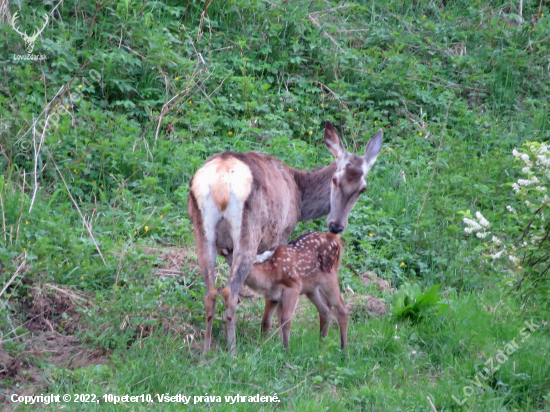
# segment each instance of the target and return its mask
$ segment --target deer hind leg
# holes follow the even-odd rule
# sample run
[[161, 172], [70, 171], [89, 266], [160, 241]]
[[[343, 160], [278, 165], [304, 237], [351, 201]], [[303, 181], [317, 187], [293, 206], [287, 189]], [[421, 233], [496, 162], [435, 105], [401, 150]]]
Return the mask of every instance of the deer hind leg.
[[307, 298], [312, 302], [317, 309], [319, 314], [320, 322], [320, 337], [325, 338], [328, 334], [329, 330], [331, 310], [327, 304], [324, 297], [320, 294], [318, 289], [315, 289], [313, 292], [306, 294]]
[[264, 336], [264, 340], [266, 338], [271, 328], [274, 312], [278, 305], [278, 301], [271, 301], [266, 298], [265, 301], [265, 307], [264, 314], [262, 320], [262, 332]]
[[215, 266], [217, 251], [215, 244], [215, 225], [220, 217], [217, 209], [209, 208], [205, 208], [200, 212], [194, 199], [189, 195], [188, 202], [190, 215], [194, 228], [194, 233], [197, 249], [197, 256], [202, 277], [206, 287], [205, 305], [206, 313], [205, 339], [203, 353], [205, 354], [210, 350], [212, 338], [212, 326], [216, 303], [217, 293], [215, 286]]
[[281, 334], [284, 348], [288, 350], [289, 346], [289, 339], [292, 319], [299, 294], [299, 290], [291, 289], [293, 288], [287, 288], [283, 293], [282, 299], [280, 303], [277, 308], [277, 312], [279, 323], [281, 330]]

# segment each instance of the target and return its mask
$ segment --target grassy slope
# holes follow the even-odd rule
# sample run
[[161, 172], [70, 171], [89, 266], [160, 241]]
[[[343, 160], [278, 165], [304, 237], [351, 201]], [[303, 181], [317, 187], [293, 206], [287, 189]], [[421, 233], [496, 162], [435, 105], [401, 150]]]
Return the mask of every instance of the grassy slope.
[[[430, 2], [361, 2], [330, 6], [325, 2], [288, 2], [283, 8], [264, 2], [243, 0], [210, 5], [203, 35], [199, 35], [201, 5], [172, 3], [117, 3], [98, 11], [95, 31], [90, 31], [95, 5], [66, 2], [60, 10], [64, 21], [45, 31], [39, 48], [50, 57], [46, 65], [14, 63], [5, 56], [4, 77], [9, 80], [0, 92], [2, 124], [0, 168], [7, 184], [2, 187], [8, 240], [0, 249], [6, 281], [16, 268], [11, 259], [26, 251], [35, 268], [26, 275], [33, 283], [56, 282], [94, 293], [101, 310], [91, 311], [81, 339], [114, 351], [109, 366], [82, 371], [51, 371], [49, 393], [167, 393], [266, 394], [284, 392], [281, 407], [293, 410], [430, 410], [425, 397], [431, 395], [438, 410], [539, 410], [547, 407], [549, 367], [540, 356], [548, 351], [547, 331], [537, 331], [462, 408], [454, 402], [485, 360], [518, 334], [524, 319], [545, 319], [547, 311], [529, 304], [520, 314], [520, 304], [502, 293], [502, 270], [481, 264], [473, 242], [464, 238], [458, 210], [480, 209], [490, 221], [514, 201], [506, 184], [515, 176], [509, 153], [525, 140], [548, 140], [547, 45], [550, 26], [535, 2], [525, 2], [525, 24], [518, 24], [515, 6], [505, 2], [452, 2], [434, 7]], [[310, 310], [295, 320], [290, 356], [285, 356], [276, 337], [262, 347], [258, 335], [260, 306], [242, 308], [238, 358], [230, 360], [222, 348], [204, 360], [181, 344], [181, 337], [157, 334], [141, 340], [135, 328], [119, 329], [127, 315], [140, 325], [161, 305], [186, 309], [180, 319], [200, 329], [203, 321], [202, 284], [194, 268], [185, 273], [188, 286], [153, 275], [156, 259], [140, 247], [157, 245], [193, 247], [185, 205], [187, 181], [206, 157], [222, 150], [262, 150], [296, 167], [310, 168], [331, 161], [321, 139], [322, 123], [328, 117], [338, 125], [350, 149], [359, 152], [378, 127], [384, 127], [385, 147], [369, 179], [369, 188], [352, 213], [345, 237], [346, 248], [341, 285], [366, 294], [357, 274], [373, 268], [397, 286], [410, 279], [423, 285], [444, 282], [453, 311], [416, 325], [356, 315], [350, 327], [349, 357], [344, 357], [337, 348], [334, 329], [325, 343], [317, 343], [315, 314]], [[33, 115], [40, 113], [46, 102], [70, 107], [46, 136], [41, 189], [30, 214], [32, 176], [33, 160], [23, 143]], [[56, 161], [82, 211], [93, 218], [93, 229], [107, 264], [103, 264], [52, 163]], [[195, 87], [167, 109], [158, 138], [154, 135], [163, 103], [198, 79], [212, 102]], [[67, 82], [73, 91], [82, 83], [85, 99], [78, 103], [51, 101], [57, 90]], [[17, 311], [17, 298], [26, 296], [28, 286], [16, 284], [6, 313], [16, 323], [25, 316]], [[2, 39], [10, 53], [22, 53], [21, 41], [8, 25], [2, 25]], [[196, 73], [196, 47], [209, 64], [205, 72]], [[299, 225], [295, 233], [325, 227], [322, 220]], [[100, 71], [101, 82], [90, 80], [90, 68]], [[217, 342], [223, 341], [219, 319], [215, 325]], [[258, 127], [250, 129], [250, 119], [258, 118]], [[7, 346], [15, 354], [25, 347]], [[229, 405], [209, 408], [233, 410]]]

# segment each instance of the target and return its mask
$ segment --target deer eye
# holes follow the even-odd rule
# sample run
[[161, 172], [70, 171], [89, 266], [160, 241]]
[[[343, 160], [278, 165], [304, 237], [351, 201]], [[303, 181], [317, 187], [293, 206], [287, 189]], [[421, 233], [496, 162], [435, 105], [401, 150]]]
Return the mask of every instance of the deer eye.
[[335, 185], [337, 185], [338, 181], [336, 177], [332, 177], [332, 183]]

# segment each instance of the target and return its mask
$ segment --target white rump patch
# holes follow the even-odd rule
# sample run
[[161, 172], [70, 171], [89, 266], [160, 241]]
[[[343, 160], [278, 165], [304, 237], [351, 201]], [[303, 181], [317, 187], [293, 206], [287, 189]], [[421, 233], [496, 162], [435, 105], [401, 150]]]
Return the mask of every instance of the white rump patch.
[[262, 263], [269, 259], [275, 252], [275, 250], [271, 250], [271, 251], [268, 250], [261, 254], [256, 255], [256, 259], [254, 263]]

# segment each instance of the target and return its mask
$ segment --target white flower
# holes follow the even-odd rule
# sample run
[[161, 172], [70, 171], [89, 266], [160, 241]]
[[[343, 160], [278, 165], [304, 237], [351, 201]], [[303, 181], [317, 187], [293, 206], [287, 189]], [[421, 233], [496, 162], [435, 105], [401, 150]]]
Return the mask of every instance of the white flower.
[[497, 259], [501, 257], [504, 252], [504, 250], [503, 250], [501, 251], [500, 251], [492, 255], [491, 254], [492, 259]]
[[531, 169], [528, 167], [524, 167], [523, 169], [522, 167], [522, 172], [525, 173], [531, 173]]
[[547, 190], [546, 187], [540, 186], [536, 186], [536, 189], [540, 191], [545, 191]]
[[483, 227], [488, 227], [490, 224], [478, 210], [476, 213], [476, 218], [478, 219], [478, 223]]
[[530, 180], [522, 179], [518, 179], [517, 184], [518, 182], [519, 186], [528, 186], [533, 182]]
[[486, 237], [486, 236], [491, 233], [489, 232], [478, 232], [477, 234], [476, 232], [476, 237], [481, 239]]
[[473, 229], [472, 227], [467, 227], [465, 228], [464, 229], [465, 233], [469, 234], [472, 233]]
[[546, 196], [545, 194], [543, 202], [549, 205], [550, 205], [550, 199], [547, 194]]
[[520, 188], [518, 184], [517, 183], [513, 183], [512, 186], [512, 188], [516, 193], [520, 191]]
[[530, 206], [532, 204], [527, 200], [526, 199], [525, 204], [526, 206]]
[[526, 162], [530, 161], [529, 155], [525, 154], [520, 154], [520, 156], [519, 157]]
[[518, 262], [519, 260], [518, 258], [512, 255], [510, 255], [508, 256], [510, 261], [514, 263]]
[[502, 245], [501, 244], [501, 242], [499, 238], [495, 236], [492, 237], [492, 242], [493, 242], [498, 246]]
[[541, 145], [540, 149], [539, 147], [539, 152], [540, 154], [547, 153], [548, 153], [548, 149], [547, 145]]
[[514, 208], [509, 205], [507, 205], [506, 208], [510, 213], [514, 214], [518, 213], [517, 212]]
[[519, 157], [520, 155], [520, 153], [516, 150], [518, 149], [513, 149], [513, 152], [512, 153], [514, 157]]
[[482, 227], [475, 221], [471, 219], [465, 218], [463, 220], [467, 225], [471, 226], [474, 231], [477, 231], [482, 229]]
[[536, 176], [532, 176], [532, 178], [530, 179], [532, 183], [536, 184], [539, 183], [540, 183], [540, 182]]
[[546, 166], [550, 166], [550, 158], [546, 156], [542, 155], [538, 155], [537, 158], [537, 162], [535, 162], [539, 165]]

